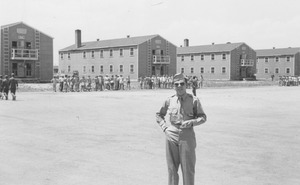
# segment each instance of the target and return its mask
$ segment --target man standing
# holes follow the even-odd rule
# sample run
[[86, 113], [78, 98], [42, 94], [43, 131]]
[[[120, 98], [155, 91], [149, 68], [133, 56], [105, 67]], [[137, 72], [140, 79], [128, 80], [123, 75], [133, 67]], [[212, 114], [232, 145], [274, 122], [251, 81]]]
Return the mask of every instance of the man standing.
[[[198, 98], [186, 92], [186, 84], [185, 77], [181, 74], [176, 74], [174, 77], [174, 86], [176, 94], [170, 97], [165, 101], [160, 109], [160, 111], [156, 113], [156, 118], [157, 122], [164, 132], [166, 137], [166, 155], [169, 175], [168, 179], [169, 185], [178, 185], [179, 181], [179, 177], [178, 172], [179, 165], [181, 165], [181, 169], [183, 178], [183, 185], [194, 185], [195, 164], [196, 160], [195, 147], [196, 149], [196, 140], [194, 131], [194, 127], [203, 123], [206, 122], [206, 115], [203, 110], [200, 102]], [[168, 114], [169, 116], [169, 120], [170, 124], [166, 124], [165, 116]]]
[[192, 87], [192, 92], [195, 97], [196, 95], [196, 90], [198, 86], [198, 80], [196, 76], [193, 76], [193, 79], [191, 81], [192, 85], [191, 83]]
[[2, 75], [0, 75], [0, 99], [4, 98], [2, 96], [2, 81], [3, 83]]
[[8, 100], [9, 86], [9, 79], [7, 75], [5, 75], [5, 77], [3, 81], [2, 82], [2, 87], [3, 95], [6, 100]]
[[12, 100], [16, 100], [16, 90], [18, 87], [18, 83], [16, 79], [14, 77], [14, 73], [12, 73], [11, 76], [10, 80], [9, 78], [9, 83], [10, 91], [12, 96]]

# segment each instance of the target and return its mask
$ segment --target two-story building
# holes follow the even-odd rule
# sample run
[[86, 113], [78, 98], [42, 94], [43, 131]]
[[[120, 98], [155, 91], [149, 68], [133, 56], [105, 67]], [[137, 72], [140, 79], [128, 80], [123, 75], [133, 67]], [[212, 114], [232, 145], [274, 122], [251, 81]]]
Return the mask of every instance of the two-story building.
[[30, 26], [22, 22], [1, 26], [0, 47], [0, 74], [5, 75], [11, 75], [11, 73], [14, 73], [16, 77], [23, 80], [46, 81], [50, 81], [53, 76], [53, 38]]
[[75, 44], [67, 47], [59, 51], [59, 70], [61, 74], [72, 75], [74, 71], [78, 71], [80, 76], [90, 76], [92, 77], [100, 75], [121, 75], [125, 77], [130, 76], [131, 79], [136, 80], [140, 77], [155, 75], [172, 75], [176, 73], [176, 46], [171, 43], [159, 35], [154, 35], [135, 37], [128, 36], [124, 38], [105, 40], [99, 40], [88, 42], [81, 42], [81, 30], [75, 30]]
[[194, 46], [189, 46], [189, 40], [185, 38], [183, 47], [177, 47], [177, 71], [184, 73], [189, 76], [195, 76], [199, 77], [201, 74], [205, 79], [218, 80], [239, 80], [247, 78], [253, 78], [256, 71], [256, 52], [250, 47], [244, 43], [235, 43], [217, 44]]
[[270, 79], [273, 74], [276, 80], [280, 76], [296, 76], [300, 75], [300, 48], [294, 48], [288, 47], [290, 48], [282, 48], [264, 49], [256, 50], [257, 56], [257, 72], [256, 77], [259, 79]]

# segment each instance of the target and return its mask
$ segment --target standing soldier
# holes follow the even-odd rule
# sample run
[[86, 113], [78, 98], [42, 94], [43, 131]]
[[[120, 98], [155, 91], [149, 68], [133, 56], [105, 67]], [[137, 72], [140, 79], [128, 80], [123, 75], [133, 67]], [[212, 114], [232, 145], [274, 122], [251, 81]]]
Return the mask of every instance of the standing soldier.
[[13, 74], [12, 72], [11, 77], [9, 80], [10, 91], [12, 96], [12, 100], [16, 100], [16, 90], [18, 87], [18, 82], [14, 77], [14, 72]]
[[3, 81], [2, 82], [2, 87], [3, 95], [6, 100], [8, 100], [9, 85], [9, 79], [7, 75], [5, 75], [5, 77]]
[[126, 79], [127, 86], [127, 90], [131, 90], [131, 85], [130, 84], [131, 82], [129, 74], [128, 77]]
[[2, 84], [3, 82], [2, 75], [0, 75], [0, 99], [4, 98], [2, 96]]
[[53, 91], [56, 92], [57, 91], [56, 88], [57, 90], [57, 85], [58, 79], [57, 81], [56, 77], [55, 75], [51, 81], [53, 86]]
[[[206, 122], [206, 115], [203, 110], [200, 102], [198, 98], [190, 94], [186, 93], [186, 84], [184, 76], [181, 73], [174, 76], [174, 83], [176, 94], [168, 98], [163, 104], [159, 111], [156, 115], [157, 122], [161, 128], [164, 132], [166, 137], [166, 154], [168, 169], [169, 179], [168, 177], [169, 185], [178, 185], [179, 179], [178, 170], [180, 164], [183, 178], [183, 185], [194, 185], [195, 164], [196, 160], [195, 147], [196, 149], [196, 140], [194, 131], [194, 127], [203, 123]], [[169, 120], [170, 124], [166, 125], [165, 115], [169, 114]]]
[[193, 76], [192, 81], [191, 79], [192, 91], [193, 95], [196, 96], [196, 90], [198, 86], [198, 80], [196, 76]]

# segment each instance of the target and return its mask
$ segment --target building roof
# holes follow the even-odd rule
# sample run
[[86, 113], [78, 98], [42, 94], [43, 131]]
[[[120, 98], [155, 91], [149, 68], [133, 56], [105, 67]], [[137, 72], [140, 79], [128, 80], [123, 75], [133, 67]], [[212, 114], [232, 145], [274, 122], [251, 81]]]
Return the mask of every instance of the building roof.
[[109, 48], [116, 47], [133, 46], [138, 45], [147, 41], [159, 35], [147, 35], [149, 36], [130, 37], [116, 39], [104, 40], [95, 41], [87, 42], [83, 42], [81, 43], [81, 47], [77, 48], [75, 43], [72, 45], [58, 51], [82, 50], [90, 49]]
[[1, 29], [14, 26], [20, 24], [24, 24], [26, 26], [38, 31], [41, 33], [42, 33], [47, 36], [53, 39], [54, 38], [36, 29], [31, 26], [30, 26], [27, 24], [23, 22], [15, 22], [17, 23], [6, 24], [8, 25], [3, 25], [2, 24]]
[[183, 54], [200, 53], [206, 53], [223, 52], [228, 52], [233, 50], [245, 43], [227, 43], [225, 44], [221, 44], [203, 45], [197, 46], [179, 47], [177, 49], [177, 54]]
[[274, 56], [279, 56], [294, 55], [299, 52], [300, 52], [300, 48], [280, 48], [276, 49], [265, 49], [255, 50], [257, 55], [257, 57], [261, 57]]

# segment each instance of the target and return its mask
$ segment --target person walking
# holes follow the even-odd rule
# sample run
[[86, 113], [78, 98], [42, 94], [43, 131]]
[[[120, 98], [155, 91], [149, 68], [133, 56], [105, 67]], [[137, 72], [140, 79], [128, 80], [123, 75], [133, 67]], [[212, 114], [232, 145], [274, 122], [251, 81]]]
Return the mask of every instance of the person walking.
[[18, 81], [13, 77], [15, 76], [13, 72], [11, 75], [11, 78], [9, 80], [9, 86], [10, 92], [12, 96], [12, 100], [16, 100], [16, 90], [18, 87]]
[[[181, 165], [181, 168], [183, 180], [183, 185], [194, 185], [194, 180], [196, 157], [195, 151], [196, 147], [196, 140], [194, 131], [194, 127], [202, 124], [207, 121], [207, 116], [204, 112], [199, 99], [196, 97], [186, 92], [186, 85], [185, 78], [182, 73], [175, 75], [173, 80], [174, 82], [174, 87], [176, 94], [168, 98], [164, 102], [161, 108], [156, 114], [156, 120], [158, 124], [161, 128], [165, 134], [166, 138], [166, 157], [168, 169], [168, 179], [169, 185], [178, 185], [179, 181], [179, 177], [178, 173], [179, 165]], [[168, 124], [164, 117], [168, 114], [169, 118]]]
[[8, 100], [9, 86], [9, 80], [8, 75], [5, 75], [4, 80], [2, 82], [2, 88], [3, 94], [3, 98], [5, 98], [5, 100]]

